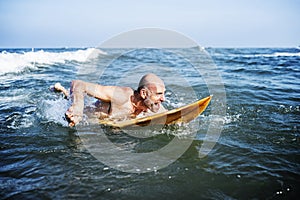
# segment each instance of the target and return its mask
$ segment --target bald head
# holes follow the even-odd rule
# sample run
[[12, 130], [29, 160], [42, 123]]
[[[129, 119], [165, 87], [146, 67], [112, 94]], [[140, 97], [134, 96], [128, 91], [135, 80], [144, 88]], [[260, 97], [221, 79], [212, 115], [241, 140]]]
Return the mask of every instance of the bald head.
[[152, 73], [150, 73], [145, 75], [141, 78], [141, 79], [139, 83], [139, 88], [148, 87], [146, 88], [152, 87], [158, 85], [162, 86], [163, 87], [164, 87], [164, 83], [159, 77]]
[[137, 92], [143, 100], [143, 104], [150, 110], [155, 113], [158, 112], [161, 106], [161, 102], [165, 101], [165, 95], [164, 97], [165, 90], [165, 86], [163, 81], [157, 76], [154, 74], [150, 73], [145, 75], [141, 78]]

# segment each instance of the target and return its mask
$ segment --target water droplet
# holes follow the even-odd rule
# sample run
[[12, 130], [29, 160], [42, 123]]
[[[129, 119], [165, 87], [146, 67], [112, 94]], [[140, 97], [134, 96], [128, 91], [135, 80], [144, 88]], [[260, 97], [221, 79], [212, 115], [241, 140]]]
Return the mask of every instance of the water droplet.
[[277, 195], [280, 195], [284, 193], [281, 191], [276, 192]]

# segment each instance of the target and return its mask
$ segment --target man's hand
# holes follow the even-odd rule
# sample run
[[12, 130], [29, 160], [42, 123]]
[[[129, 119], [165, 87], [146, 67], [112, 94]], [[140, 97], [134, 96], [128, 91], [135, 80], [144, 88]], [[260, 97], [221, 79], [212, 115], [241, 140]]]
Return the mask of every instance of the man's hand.
[[82, 119], [83, 114], [81, 110], [75, 107], [74, 109], [74, 106], [71, 106], [66, 112], [65, 114], [66, 118], [69, 123], [69, 126], [72, 127], [79, 123]]

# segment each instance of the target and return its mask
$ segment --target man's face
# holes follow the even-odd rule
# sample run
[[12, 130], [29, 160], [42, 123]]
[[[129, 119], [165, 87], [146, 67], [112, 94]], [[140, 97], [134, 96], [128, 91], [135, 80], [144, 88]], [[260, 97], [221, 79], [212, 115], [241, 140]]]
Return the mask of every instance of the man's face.
[[151, 111], [156, 113], [157, 112], [159, 111], [161, 102], [165, 101], [165, 97], [164, 95], [165, 91], [165, 87], [166, 86], [157, 84], [158, 85], [153, 85], [148, 87], [147, 89], [147, 93], [146, 97], [144, 101], [144, 103]]

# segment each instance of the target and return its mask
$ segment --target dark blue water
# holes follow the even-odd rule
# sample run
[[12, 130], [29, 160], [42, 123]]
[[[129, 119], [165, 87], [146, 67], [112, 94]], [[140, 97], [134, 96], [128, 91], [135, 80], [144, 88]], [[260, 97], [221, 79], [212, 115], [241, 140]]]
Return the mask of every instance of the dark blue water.
[[[72, 79], [78, 79], [112, 85], [125, 85], [135, 88], [142, 74], [149, 72], [157, 73], [166, 83], [167, 93], [165, 106], [169, 108], [181, 106], [210, 94], [204, 78], [179, 55], [191, 55], [188, 59], [193, 60], [197, 52], [193, 49], [176, 49], [178, 55], [158, 50], [128, 51], [119, 57], [120, 49], [105, 49], [105, 53], [92, 49], [2, 49], [0, 55], [0, 199], [7, 199], [183, 199], [295, 199], [299, 196], [300, 176], [300, 86], [300, 48], [256, 48], [230, 49], [210, 48], [206, 49], [216, 65], [222, 79], [226, 93], [225, 117], [213, 115], [211, 106], [197, 119], [200, 126], [191, 145], [181, 157], [167, 167], [147, 173], [130, 173], [119, 171], [101, 162], [90, 154], [81, 138], [82, 130], [91, 135], [97, 135], [102, 127], [96, 124], [89, 124], [87, 120], [80, 125], [81, 129], [69, 128], [64, 118], [64, 113], [70, 104], [62, 95], [49, 90], [50, 86], [58, 82], [67, 87]], [[104, 128], [108, 138], [121, 147], [137, 152], [149, 152], [162, 147], [176, 137], [182, 140], [189, 136], [189, 131], [188, 127], [168, 127], [151, 137], [140, 139], [108, 128]], [[206, 140], [205, 135], [211, 118], [222, 122], [223, 129], [213, 149], [203, 159], [199, 153], [202, 145]], [[203, 75], [213, 74], [213, 72], [203, 68]], [[94, 98], [86, 98], [86, 104], [92, 104]], [[218, 99], [213, 97], [214, 102], [218, 103]]]

